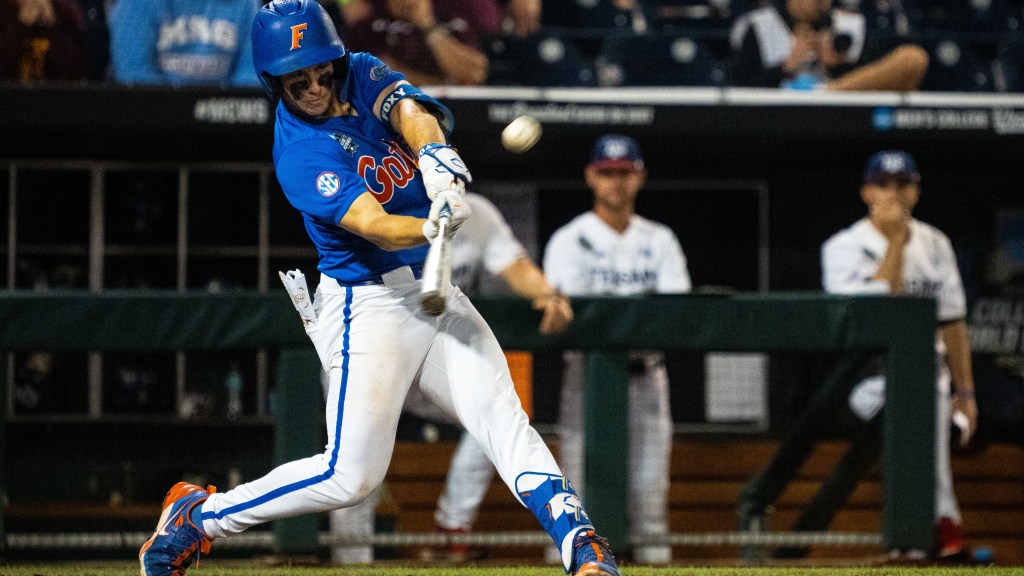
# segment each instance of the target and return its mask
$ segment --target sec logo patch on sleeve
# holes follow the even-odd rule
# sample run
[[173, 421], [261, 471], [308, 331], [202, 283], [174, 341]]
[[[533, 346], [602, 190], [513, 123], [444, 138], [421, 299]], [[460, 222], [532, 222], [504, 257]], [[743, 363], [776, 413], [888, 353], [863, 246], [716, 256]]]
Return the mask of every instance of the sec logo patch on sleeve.
[[323, 196], [328, 198], [334, 196], [340, 190], [340, 179], [334, 172], [321, 172], [316, 179], [316, 187], [318, 192]]

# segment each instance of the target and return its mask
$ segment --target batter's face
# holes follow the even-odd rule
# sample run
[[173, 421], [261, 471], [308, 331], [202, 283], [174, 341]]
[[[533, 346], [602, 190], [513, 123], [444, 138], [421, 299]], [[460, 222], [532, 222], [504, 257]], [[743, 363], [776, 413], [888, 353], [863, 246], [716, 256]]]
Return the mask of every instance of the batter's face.
[[865, 183], [862, 189], [862, 198], [869, 207], [879, 203], [896, 202], [903, 206], [908, 213], [912, 212], [919, 199], [920, 189], [918, 182], [911, 178], [902, 176], [884, 177], [879, 180]]
[[646, 177], [646, 170], [624, 169], [620, 168], [610, 169], [598, 169], [588, 165], [585, 171], [586, 182], [593, 192], [595, 205], [616, 212], [625, 210], [632, 211], [634, 207], [637, 195], [645, 183]]
[[337, 99], [335, 95], [334, 84], [334, 68], [332, 62], [328, 61], [295, 71], [280, 77], [283, 90], [282, 96], [286, 104], [291, 110], [299, 112], [304, 115], [315, 118], [327, 116]]

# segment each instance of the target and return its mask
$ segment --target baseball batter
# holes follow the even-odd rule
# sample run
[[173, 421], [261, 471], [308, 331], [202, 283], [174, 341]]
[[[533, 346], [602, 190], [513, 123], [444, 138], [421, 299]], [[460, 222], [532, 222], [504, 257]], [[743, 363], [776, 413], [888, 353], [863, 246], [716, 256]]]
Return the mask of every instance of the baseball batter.
[[[829, 292], [845, 294], [905, 294], [936, 299], [938, 325], [936, 338], [937, 362], [936, 507], [937, 557], [947, 557], [963, 553], [965, 545], [958, 504], [953, 489], [949, 455], [949, 427], [952, 409], [963, 413], [969, 423], [967, 438], [975, 429], [977, 416], [970, 352], [965, 321], [965, 296], [954, 253], [948, 237], [936, 228], [912, 218], [912, 212], [919, 198], [919, 173], [912, 157], [903, 151], [887, 150], [873, 155], [866, 167], [861, 195], [869, 210], [868, 216], [828, 239], [821, 249], [824, 289]], [[874, 375], [856, 386], [850, 397], [851, 408], [862, 418], [869, 419], [880, 410], [884, 401], [884, 377]]]
[[[531, 301], [536, 309], [544, 311], [539, 330], [543, 334], [563, 331], [574, 317], [568, 299], [549, 285], [542, 272], [530, 258], [497, 208], [480, 194], [466, 193], [466, 200], [474, 215], [462, 225], [453, 240], [452, 269], [452, 283], [466, 293], [477, 293], [484, 273], [501, 277], [514, 293]], [[435, 524], [441, 531], [466, 532], [472, 528], [482, 501], [493, 479], [494, 468], [480, 444], [467, 432], [463, 432], [449, 469], [444, 490], [440, 496], [435, 514]], [[373, 534], [375, 509], [379, 499], [379, 490], [371, 497], [352, 507], [335, 510], [329, 515], [332, 534], [351, 536]], [[426, 398], [419, 389], [413, 388], [406, 399], [403, 410], [425, 419], [457, 424], [454, 419]], [[337, 564], [369, 563], [373, 561], [372, 546], [337, 546], [332, 551], [332, 560]]]
[[[646, 174], [639, 146], [633, 138], [615, 134], [602, 137], [596, 143], [584, 177], [594, 196], [593, 209], [575, 218], [553, 234], [545, 252], [543, 267], [551, 283], [570, 296], [603, 295], [632, 295], [650, 293], [686, 293], [692, 288], [685, 257], [675, 234], [668, 227], [635, 214], [635, 198], [645, 182]], [[668, 532], [667, 501], [672, 432], [667, 376], [662, 352], [638, 351], [631, 354], [628, 421], [630, 429], [629, 478], [629, 523], [632, 537], [661, 536]], [[583, 421], [573, 407], [583, 405], [582, 390], [585, 360], [581, 352], [567, 352], [558, 425], [562, 466], [578, 479], [583, 478]], [[672, 557], [669, 546], [634, 546], [634, 561], [646, 564], [668, 563]]]
[[453, 288], [445, 313], [435, 317], [420, 311], [418, 275], [426, 252], [425, 242], [438, 234], [441, 208], [450, 210], [453, 229], [470, 215], [463, 191], [472, 178], [458, 154], [445, 142], [452, 123], [449, 111], [368, 53], [348, 53], [324, 9], [315, 0], [276, 0], [262, 7], [252, 24], [253, 64], [268, 95], [277, 101], [273, 156], [279, 181], [290, 203], [300, 212], [319, 255], [321, 305], [319, 315], [305, 327], [331, 380], [326, 413], [328, 442], [323, 453], [282, 465], [263, 477], [221, 494], [180, 481], [168, 492], [156, 530], [139, 552], [142, 573], [148, 576], [181, 576], [199, 554], [208, 552], [214, 539], [229, 537], [265, 521], [351, 506], [366, 498], [382, 481], [391, 458], [398, 420], [407, 393], [414, 385], [471, 433], [518, 499], [533, 513], [560, 548], [566, 572], [581, 575], [620, 575], [605, 539], [597, 536], [573, 489], [523, 412], [499, 344], [481, 317], [460, 290]]

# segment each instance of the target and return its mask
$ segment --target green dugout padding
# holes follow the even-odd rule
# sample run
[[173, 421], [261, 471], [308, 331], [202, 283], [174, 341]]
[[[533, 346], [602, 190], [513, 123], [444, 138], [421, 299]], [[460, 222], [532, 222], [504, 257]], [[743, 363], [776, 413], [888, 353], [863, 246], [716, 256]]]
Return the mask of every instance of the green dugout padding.
[[[575, 299], [576, 322], [563, 334], [544, 338], [535, 331], [540, 317], [524, 300], [480, 298], [476, 304], [505, 348], [527, 350], [552, 347], [593, 350], [588, 369], [591, 384], [587, 386], [587, 497], [593, 522], [615, 542], [625, 542], [625, 419], [613, 409], [627, 394], [626, 349], [655, 348], [718, 351], [878, 351], [887, 355], [887, 406], [885, 411], [883, 540], [886, 547], [927, 549], [931, 544], [934, 502], [933, 477], [934, 402], [920, 401], [934, 396], [934, 302], [915, 298], [829, 296], [815, 293], [781, 293], [777, 294], [691, 295]], [[308, 411], [319, 410], [321, 392], [311, 347], [286, 296], [249, 293], [108, 292], [96, 295], [78, 292], [29, 293], [14, 291], [0, 295], [0, 350], [199, 350], [268, 348], [297, 350], [282, 357], [296, 368], [278, 371], [278, 387], [296, 391], [295, 410], [281, 411], [278, 460], [306, 457], [321, 449], [302, 439], [281, 438], [288, 429], [304, 436], [320, 416]], [[312, 543], [314, 526], [304, 524], [288, 537], [278, 534], [282, 551], [292, 550], [288, 542]]]

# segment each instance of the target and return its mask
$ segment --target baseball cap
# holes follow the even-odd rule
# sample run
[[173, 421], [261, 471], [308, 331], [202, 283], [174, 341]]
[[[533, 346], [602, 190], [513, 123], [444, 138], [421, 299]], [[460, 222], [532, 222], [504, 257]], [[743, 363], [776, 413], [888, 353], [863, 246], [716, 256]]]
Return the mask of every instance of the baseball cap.
[[911, 155], [901, 150], [885, 150], [876, 153], [869, 159], [864, 172], [864, 181], [868, 183], [896, 177], [905, 179], [914, 182], [918, 182], [920, 178], [916, 163]]
[[643, 170], [644, 164], [640, 148], [636, 140], [630, 137], [618, 134], [610, 134], [601, 137], [596, 141], [591, 155], [590, 166], [598, 170], [621, 169], [636, 171]]

